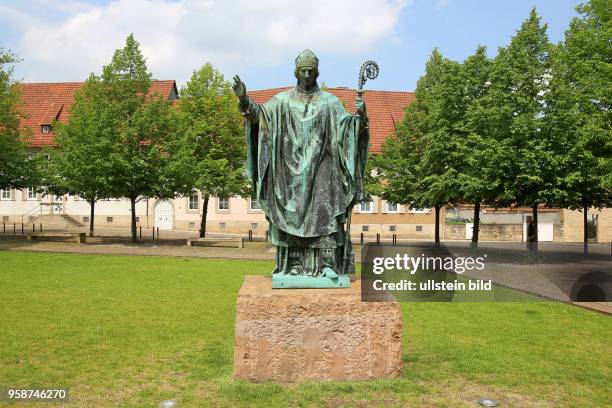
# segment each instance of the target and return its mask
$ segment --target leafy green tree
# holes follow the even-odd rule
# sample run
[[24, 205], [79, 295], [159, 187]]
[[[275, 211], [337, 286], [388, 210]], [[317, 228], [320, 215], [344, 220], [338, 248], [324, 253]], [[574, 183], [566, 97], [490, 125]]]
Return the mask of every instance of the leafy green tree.
[[171, 166], [175, 156], [168, 150], [177, 134], [176, 115], [171, 103], [157, 94], [150, 95], [151, 75], [147, 70], [145, 60], [140, 51], [137, 42], [131, 34], [126, 41], [125, 47], [116, 51], [110, 64], [104, 67], [101, 77], [101, 84], [106, 121], [103, 133], [112, 147], [109, 157], [109, 166], [114, 170], [109, 177], [112, 196], [129, 198], [131, 208], [131, 233], [133, 242], [137, 242], [135, 205], [141, 199], [147, 197], [172, 197], [180, 193], [185, 186], [181, 178], [175, 179], [176, 173], [170, 173], [169, 169], [176, 170], [177, 166]]
[[580, 15], [573, 19], [565, 36], [565, 42], [556, 47], [553, 60], [553, 79], [551, 83], [551, 91], [554, 95], [547, 109], [553, 133], [558, 141], [562, 142], [566, 152], [563, 164], [562, 181], [564, 195], [563, 205], [572, 209], [581, 209], [583, 213], [585, 253], [588, 251], [587, 214], [589, 208], [608, 206], [612, 204], [612, 134], [611, 130], [612, 108], [611, 102], [612, 92], [612, 4], [611, 0], [592, 0], [576, 8]]
[[460, 198], [457, 164], [461, 162], [459, 145], [460, 137], [454, 129], [461, 108], [456, 97], [457, 86], [455, 78], [460, 69], [459, 64], [444, 58], [435, 48], [426, 65], [426, 74], [418, 80], [415, 93], [416, 99], [406, 108], [404, 120], [398, 129], [396, 137], [388, 138], [382, 146], [382, 154], [373, 159], [373, 165], [378, 171], [378, 176], [383, 186], [382, 197], [388, 200], [416, 207], [435, 207], [435, 243], [439, 246], [440, 238], [439, 228], [440, 222], [440, 210], [448, 203], [457, 202]]
[[561, 195], [558, 180], [558, 171], [562, 157], [555, 144], [545, 114], [548, 99], [550, 95], [549, 88], [551, 76], [551, 66], [549, 54], [551, 48], [546, 33], [546, 25], [542, 25], [534, 8], [529, 17], [521, 26], [507, 48], [500, 48], [491, 66], [490, 85], [486, 95], [480, 101], [479, 114], [488, 118], [488, 135], [496, 141], [497, 148], [494, 157], [494, 163], [503, 175], [496, 200], [500, 204], [526, 204], [532, 207], [534, 227], [529, 239], [537, 243], [537, 226], [538, 204], [543, 203], [556, 203]]
[[461, 192], [465, 201], [474, 204], [473, 223], [472, 246], [476, 247], [479, 239], [480, 213], [481, 204], [495, 204], [496, 198], [499, 194], [501, 175], [496, 164], [499, 153], [497, 142], [490, 134], [488, 118], [481, 102], [489, 90], [490, 80], [491, 61], [486, 57], [486, 47], [479, 46], [474, 54], [468, 57], [462, 64], [459, 80], [462, 85], [460, 96], [464, 114], [459, 120], [459, 131], [462, 135], [462, 140], [459, 145], [464, 162], [460, 174], [458, 175]]
[[107, 102], [103, 97], [101, 79], [92, 74], [81, 89], [76, 93], [69, 120], [66, 124], [57, 123], [55, 142], [57, 146], [50, 162], [50, 176], [54, 180], [46, 184], [61, 192], [76, 195], [87, 201], [90, 206], [89, 231], [90, 236], [94, 236], [95, 205], [97, 201], [110, 197], [112, 193], [111, 186], [114, 170], [110, 158], [113, 151], [112, 138], [109, 137], [107, 123], [112, 122], [111, 113]]
[[10, 52], [0, 48], [0, 188], [22, 188], [30, 185], [34, 175], [32, 171], [33, 163], [28, 154], [24, 140], [28, 136], [19, 130], [20, 112], [22, 103], [17, 81], [12, 78], [13, 68], [12, 64], [18, 62], [17, 58]]
[[181, 90], [178, 108], [180, 117], [181, 132], [184, 136], [183, 144], [191, 150], [190, 185], [202, 192], [203, 204], [200, 232], [200, 237], [205, 237], [208, 202], [212, 196], [225, 197], [247, 194], [248, 188], [244, 170], [246, 151], [241, 116], [236, 108], [236, 100], [230, 83], [224, 80], [224, 76], [209, 63], [194, 72], [191, 78]]

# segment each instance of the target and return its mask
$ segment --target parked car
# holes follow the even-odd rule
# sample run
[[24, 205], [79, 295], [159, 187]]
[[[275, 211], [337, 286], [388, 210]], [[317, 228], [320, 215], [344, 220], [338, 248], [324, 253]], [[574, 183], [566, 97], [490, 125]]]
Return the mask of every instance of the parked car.
[[451, 218], [446, 218], [445, 222], [466, 223], [470, 223], [472, 222], [470, 219], [461, 217], [453, 217]]

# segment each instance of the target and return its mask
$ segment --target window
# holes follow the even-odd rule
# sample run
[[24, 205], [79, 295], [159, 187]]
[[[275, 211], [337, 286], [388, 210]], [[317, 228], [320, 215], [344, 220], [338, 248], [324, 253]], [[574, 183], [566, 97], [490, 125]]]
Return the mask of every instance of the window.
[[369, 230], [369, 225], [362, 225], [362, 232], [368, 232]]
[[220, 230], [224, 230], [226, 225], [226, 223], [224, 222], [220, 222], [219, 224], [219, 228]]
[[387, 208], [387, 212], [391, 213], [395, 213], [398, 212], [398, 204], [396, 203], [387, 202], [386, 204]]
[[84, 216], [83, 218], [83, 222], [85, 223], [89, 223], [90, 219], [89, 216]]
[[199, 208], [199, 198], [197, 193], [194, 193], [188, 197], [188, 210], [198, 210]]
[[45, 160], [50, 160], [50, 155], [48, 154], [44, 154], [43, 156]]
[[11, 190], [9, 189], [0, 189], [0, 200], [11, 200]]
[[26, 199], [31, 200], [35, 200], [37, 197], [36, 189], [33, 187], [28, 187], [26, 190]]
[[220, 211], [228, 211], [229, 209], [229, 198], [225, 198], [219, 197], [217, 199], [218, 206], [217, 204], [217, 209]]
[[261, 207], [255, 197], [250, 197], [249, 202], [249, 208], [251, 211], [256, 210], [261, 210]]
[[416, 231], [418, 232], [422, 232], [423, 228], [422, 230], [422, 225], [417, 225], [416, 227]]
[[106, 217], [107, 223], [112, 223], [113, 221], [113, 217]]
[[50, 133], [51, 129], [51, 125], [47, 124], [43, 124], [45, 125], [42, 125], [41, 130], [43, 134], [47, 134]]
[[429, 208], [422, 208], [412, 207], [409, 212], [415, 214], [426, 214], [431, 213], [431, 209]]
[[189, 227], [189, 229], [193, 229], [197, 228], [195, 226], [195, 222], [189, 222], [188, 226], [189, 225], [188, 229]]
[[135, 222], [138, 223], [139, 223], [139, 217], [135, 217]]
[[2, 219], [3, 222], [8, 222], [9, 220], [9, 216], [3, 216]]
[[252, 230], [257, 229], [258, 225], [258, 223], [251, 223], [251, 228]]
[[363, 213], [371, 213], [372, 211], [372, 204], [374, 204], [370, 201], [371, 202], [361, 202], [360, 205], [360, 212]]
[[389, 227], [389, 231], [392, 232], [396, 232], [396, 225], [390, 225]]
[[28, 222], [32, 223], [33, 222], [35, 221], [36, 217], [37, 216], [29, 216], [28, 218]]

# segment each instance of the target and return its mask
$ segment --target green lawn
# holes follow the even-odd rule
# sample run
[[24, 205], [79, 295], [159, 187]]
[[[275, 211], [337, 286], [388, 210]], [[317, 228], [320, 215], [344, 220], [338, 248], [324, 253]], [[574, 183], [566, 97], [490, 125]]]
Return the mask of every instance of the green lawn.
[[232, 380], [235, 299], [245, 274], [266, 274], [271, 270], [271, 262], [13, 252], [0, 252], [0, 387], [70, 386], [72, 402], [61, 406], [90, 407], [155, 407], [164, 399], [178, 399], [181, 407], [227, 406], [349, 406], [423, 406], [474, 407], [479, 396], [488, 395], [500, 400], [503, 407], [579, 407], [612, 405], [609, 388], [612, 378], [612, 318], [565, 304], [545, 302], [513, 303], [404, 303], [404, 370], [401, 378], [394, 380], [293, 385], [255, 384]]

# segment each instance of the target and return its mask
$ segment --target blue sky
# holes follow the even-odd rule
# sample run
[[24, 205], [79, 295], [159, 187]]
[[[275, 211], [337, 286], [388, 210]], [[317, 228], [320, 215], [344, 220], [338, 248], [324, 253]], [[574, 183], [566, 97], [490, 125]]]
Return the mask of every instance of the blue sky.
[[278, 0], [173, 0], [63, 0], [38, 0], [10, 1], [0, 0], [0, 46], [17, 54], [23, 61], [15, 67], [15, 77], [28, 82], [82, 81], [91, 72], [99, 73], [103, 65], [110, 61], [114, 50], [121, 47], [130, 31], [135, 34], [155, 79], [176, 79], [180, 87], [199, 66], [211, 61], [228, 79], [238, 72], [250, 90], [293, 85], [293, 59], [303, 48], [311, 48], [320, 58], [320, 81], [332, 86], [356, 87], [358, 70], [363, 60], [374, 59], [379, 63], [381, 71], [378, 80], [366, 84], [366, 88], [412, 91], [434, 46], [447, 58], [462, 60], [473, 52], [478, 44], [486, 45], [492, 58], [499, 47], [507, 45], [534, 5], [548, 29], [549, 39], [554, 42], [562, 40], [571, 19], [577, 15], [574, 8], [582, 1], [560, 0], [312, 0], [305, 2]]

